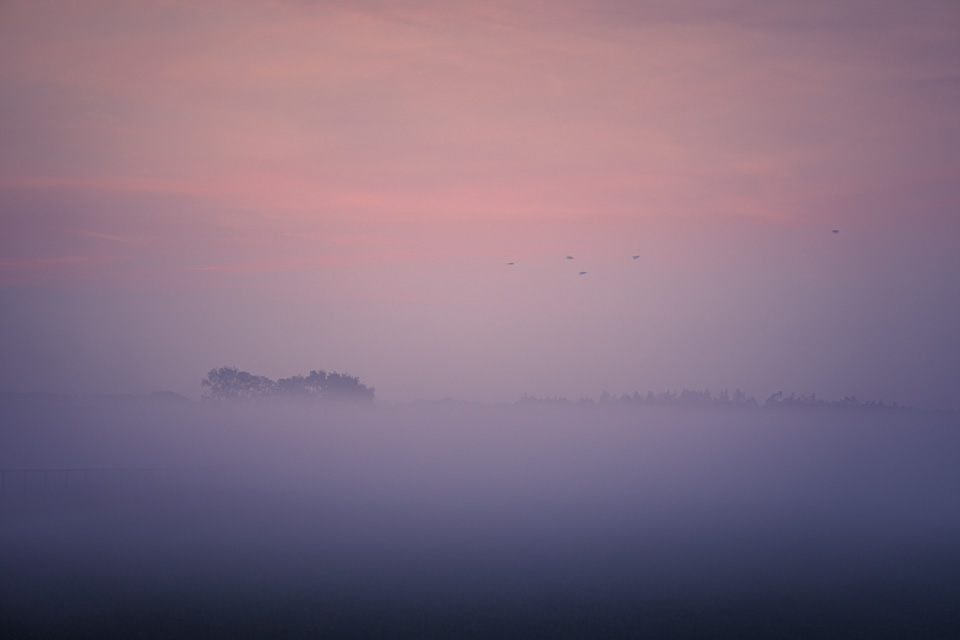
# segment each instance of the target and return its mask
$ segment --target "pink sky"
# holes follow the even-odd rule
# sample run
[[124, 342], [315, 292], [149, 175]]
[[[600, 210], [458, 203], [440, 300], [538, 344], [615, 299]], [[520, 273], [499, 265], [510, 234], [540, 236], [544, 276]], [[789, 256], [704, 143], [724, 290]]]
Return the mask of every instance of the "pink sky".
[[205, 370], [227, 363], [275, 377], [324, 367], [357, 374], [386, 400], [439, 397], [510, 401], [523, 393], [578, 395], [698, 387], [741, 387], [758, 397], [779, 390], [957, 407], [960, 239], [960, 6], [953, 2], [485, 2], [56, 2], [11, 0], [0, 5], [0, 306], [2, 327], [0, 391], [133, 392], [169, 389], [196, 396]]

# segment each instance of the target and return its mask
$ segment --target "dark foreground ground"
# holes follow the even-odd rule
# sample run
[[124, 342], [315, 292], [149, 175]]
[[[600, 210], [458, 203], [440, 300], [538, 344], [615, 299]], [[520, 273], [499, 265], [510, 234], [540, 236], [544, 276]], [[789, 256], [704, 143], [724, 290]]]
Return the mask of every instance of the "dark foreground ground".
[[[253, 430], [239, 428], [236, 416], [213, 416], [186, 409], [153, 417], [188, 429], [139, 434], [128, 442], [102, 424], [129, 420], [129, 413], [105, 416], [98, 408], [95, 446], [75, 432], [63, 432], [71, 447], [57, 452], [59, 470], [7, 471], [0, 506], [0, 638], [960, 638], [960, 477], [954, 416], [834, 417], [682, 414], [548, 415], [472, 409], [463, 414], [328, 416], [317, 425], [300, 414], [285, 416], [289, 429], [271, 425], [269, 445], [257, 435], [268, 416], [245, 416]], [[39, 463], [58, 448], [24, 436], [58, 431], [48, 420], [4, 436], [5, 468], [54, 469]], [[174, 466], [201, 451], [222, 451], [229, 440], [237, 466]], [[110, 457], [139, 466], [103, 469]], [[165, 459], [148, 459], [147, 452], [164, 451]], [[214, 424], [229, 425], [229, 439]]]
[[897, 536], [859, 530], [848, 521], [815, 532], [799, 521], [757, 519], [737, 528], [716, 520], [684, 521], [684, 514], [627, 513], [610, 505], [494, 506], [322, 504], [309, 497], [218, 494], [171, 503], [154, 494], [148, 504], [127, 497], [55, 504], [6, 504], [0, 560], [0, 638], [324, 637], [363, 638], [609, 637], [836, 638], [955, 638], [960, 630], [960, 563], [955, 542], [936, 536], [906, 544]]

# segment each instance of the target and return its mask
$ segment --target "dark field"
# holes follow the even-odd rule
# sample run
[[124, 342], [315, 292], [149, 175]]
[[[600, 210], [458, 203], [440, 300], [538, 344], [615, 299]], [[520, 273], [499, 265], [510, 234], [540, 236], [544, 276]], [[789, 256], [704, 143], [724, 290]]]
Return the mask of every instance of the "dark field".
[[960, 636], [960, 479], [956, 415], [913, 412], [791, 412], [431, 405], [352, 410], [271, 405], [240, 410], [133, 402], [5, 403], [0, 466], [6, 468], [0, 514], [0, 638], [159, 637], [717, 638], [952, 638]]

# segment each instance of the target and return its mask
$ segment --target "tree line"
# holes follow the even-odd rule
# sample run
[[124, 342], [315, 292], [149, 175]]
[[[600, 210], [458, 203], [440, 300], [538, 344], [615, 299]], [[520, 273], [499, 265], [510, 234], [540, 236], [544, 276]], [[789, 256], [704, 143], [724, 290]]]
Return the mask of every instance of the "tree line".
[[[868, 409], [903, 409], [907, 408], [896, 403], [886, 404], [882, 401], [860, 401], [854, 396], [846, 396], [841, 400], [830, 401], [820, 398], [815, 394], [806, 395], [774, 393], [761, 403], [754, 398], [748, 396], [739, 388], [732, 393], [725, 389], [714, 395], [708, 390], [685, 389], [679, 392], [667, 391], [656, 393], [651, 391], [644, 395], [637, 392], [617, 396], [604, 391], [598, 400], [588, 397], [581, 398], [576, 404], [669, 406], [686, 407], [796, 408], [813, 409], [857, 408]], [[520, 403], [559, 404], [574, 404], [564, 397], [539, 398], [525, 395], [520, 399]]]
[[275, 381], [265, 376], [251, 374], [236, 367], [221, 367], [210, 370], [201, 382], [203, 390], [202, 399], [209, 401], [232, 401], [274, 398], [311, 399], [330, 401], [347, 401], [369, 403], [373, 401], [375, 389], [365, 385], [356, 377], [335, 372], [329, 373], [323, 370], [313, 370], [307, 375], [298, 374], [287, 378], [280, 378]]
[[[300, 399], [370, 403], [374, 400], [375, 388], [364, 385], [358, 377], [321, 370], [313, 370], [307, 375], [300, 374], [275, 380], [241, 370], [236, 367], [220, 367], [209, 371], [201, 383], [203, 389], [202, 398], [206, 401], [233, 401], [275, 398]], [[774, 393], [761, 403], [738, 388], [731, 393], [725, 389], [714, 395], [710, 390], [684, 389], [678, 392], [671, 391], [625, 394], [617, 396], [604, 391], [598, 401], [588, 397], [581, 398], [576, 404], [669, 406], [686, 407], [794, 408], [815, 409], [846, 408], [885, 409], [904, 409], [909, 407], [872, 401], [862, 402], [854, 396], [846, 396], [841, 400], [830, 401], [819, 398], [815, 394], [805, 395]], [[525, 394], [519, 399], [519, 404], [573, 404], [569, 399], [562, 397], [537, 398]]]

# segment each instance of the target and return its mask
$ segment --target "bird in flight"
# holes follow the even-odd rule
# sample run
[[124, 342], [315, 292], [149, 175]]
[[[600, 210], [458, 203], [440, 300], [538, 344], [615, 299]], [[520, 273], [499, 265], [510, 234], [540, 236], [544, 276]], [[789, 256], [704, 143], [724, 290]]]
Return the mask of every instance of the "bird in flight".
[[581, 275], [584, 275], [588, 273], [585, 271], [580, 271], [579, 274], [579, 275], [583, 276]]
[[640, 255], [634, 255], [633, 254], [632, 259], [635, 260], [639, 259]]
[[831, 232], [833, 232], [833, 234], [839, 234], [839, 229], [835, 229]]
[[507, 265], [513, 265], [516, 263], [512, 262], [508, 262]]
[[567, 256], [566, 257], [567, 260], [572, 260], [573, 258], [574, 257], [569, 255]]

